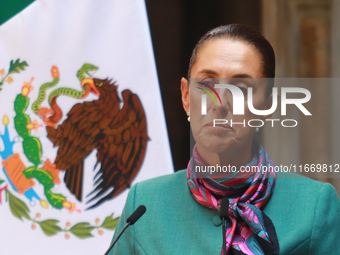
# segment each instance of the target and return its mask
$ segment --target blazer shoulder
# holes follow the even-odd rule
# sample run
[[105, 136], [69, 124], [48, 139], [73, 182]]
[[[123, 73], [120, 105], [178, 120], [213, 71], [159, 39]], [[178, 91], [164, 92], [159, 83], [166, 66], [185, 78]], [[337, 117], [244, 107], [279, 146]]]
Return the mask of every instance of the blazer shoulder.
[[314, 180], [304, 176], [294, 173], [285, 173], [279, 172], [277, 175], [277, 180], [276, 182], [280, 189], [287, 190], [291, 190], [293, 191], [300, 188], [300, 192], [304, 192], [308, 193], [310, 192], [314, 193], [314, 192], [318, 193], [323, 187], [324, 183], [319, 181]]
[[144, 205], [148, 208], [147, 210], [151, 211], [156, 214], [161, 208], [170, 207], [174, 208], [180, 204], [184, 206], [189, 203], [196, 203], [196, 201], [191, 201], [192, 199], [190, 191], [187, 182], [186, 175], [186, 171], [178, 171], [178, 172], [168, 175], [158, 177], [146, 180], [141, 182], [134, 185], [133, 190], [133, 199], [136, 206], [140, 204]]
[[178, 189], [183, 188], [183, 186], [187, 185], [186, 178], [186, 172], [185, 170], [181, 170], [174, 173], [157, 177], [142, 181], [137, 184], [138, 186], [138, 190], [141, 191], [141, 190], [149, 192], [149, 191], [161, 189], [163, 190], [170, 189], [174, 190]]

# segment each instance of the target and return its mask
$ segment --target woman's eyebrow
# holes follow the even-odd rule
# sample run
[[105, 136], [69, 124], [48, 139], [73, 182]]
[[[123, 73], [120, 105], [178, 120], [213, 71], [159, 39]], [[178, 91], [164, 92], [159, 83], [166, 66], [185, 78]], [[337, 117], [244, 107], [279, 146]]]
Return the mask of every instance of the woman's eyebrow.
[[249, 74], [238, 74], [231, 77], [232, 78], [252, 78], [254, 77]]
[[199, 73], [202, 74], [200, 73], [211, 74], [217, 76], [218, 76], [218, 73], [212, 70], [208, 69], [204, 69], [198, 72]]

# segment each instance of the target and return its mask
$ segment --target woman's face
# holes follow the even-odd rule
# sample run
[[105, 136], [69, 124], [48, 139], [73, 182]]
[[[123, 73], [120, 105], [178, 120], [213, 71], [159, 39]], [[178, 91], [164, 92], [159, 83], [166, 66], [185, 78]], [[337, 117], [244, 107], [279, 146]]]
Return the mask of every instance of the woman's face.
[[[183, 106], [186, 111], [190, 111], [190, 120], [192, 131], [198, 147], [200, 147], [212, 152], [221, 153], [231, 148], [236, 149], [251, 145], [255, 129], [256, 128], [248, 126], [248, 121], [252, 119], [261, 119], [263, 120], [269, 116], [257, 116], [250, 112], [247, 101], [247, 88], [252, 86], [253, 94], [253, 102], [254, 108], [259, 110], [270, 109], [272, 97], [266, 98], [266, 85], [263, 79], [254, 79], [263, 77], [261, 56], [254, 46], [241, 41], [226, 39], [216, 39], [214, 40], [205, 42], [199, 51], [195, 62], [191, 71], [191, 80], [189, 86], [187, 80], [183, 78], [181, 84]], [[204, 83], [212, 87], [216, 84], [231, 84], [240, 88], [244, 95], [244, 115], [233, 115], [233, 104], [231, 92], [225, 88], [215, 88], [222, 101], [222, 106], [215, 94], [210, 90], [216, 101], [216, 105], [211, 97], [207, 94], [207, 102], [206, 115], [201, 115], [201, 95], [207, 93], [198, 87], [207, 89], [207, 87], [196, 82]], [[213, 119], [223, 119], [229, 122], [225, 125], [217, 125], [213, 126]], [[230, 126], [231, 121], [234, 123], [241, 123], [245, 122], [245, 127], [241, 124], [234, 124]], [[251, 122], [251, 125], [258, 125], [258, 122]]]

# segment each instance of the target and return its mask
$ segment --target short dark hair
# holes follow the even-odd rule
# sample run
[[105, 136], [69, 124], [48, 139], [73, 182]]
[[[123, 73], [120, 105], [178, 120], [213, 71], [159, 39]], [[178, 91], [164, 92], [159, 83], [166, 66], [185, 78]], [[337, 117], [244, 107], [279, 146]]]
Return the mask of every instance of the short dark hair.
[[[190, 75], [192, 67], [196, 61], [197, 55], [204, 42], [220, 38], [224, 38], [243, 41], [255, 47], [261, 55], [263, 64], [263, 69], [262, 71], [265, 78], [275, 78], [275, 54], [273, 49], [271, 45], [260, 32], [253, 28], [249, 26], [242, 24], [227, 24], [229, 25], [220, 26], [209, 31], [202, 37], [196, 45], [192, 53], [189, 64], [188, 79], [190, 79]], [[266, 89], [266, 96], [268, 96], [272, 93], [272, 88], [274, 85], [273, 79], [269, 79], [271, 80], [268, 85]]]

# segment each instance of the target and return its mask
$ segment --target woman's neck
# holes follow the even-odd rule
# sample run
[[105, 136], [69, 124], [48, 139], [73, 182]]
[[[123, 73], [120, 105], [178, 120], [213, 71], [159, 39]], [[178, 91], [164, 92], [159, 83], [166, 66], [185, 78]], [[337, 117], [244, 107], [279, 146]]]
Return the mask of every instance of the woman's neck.
[[207, 150], [203, 147], [198, 144], [197, 145], [197, 151], [201, 158], [205, 163], [208, 166], [216, 166], [216, 165], [229, 167], [228, 166], [232, 167], [235, 166], [237, 170], [238, 169], [251, 161], [253, 157], [252, 148], [252, 140], [251, 143], [248, 143], [243, 146], [239, 148], [237, 148], [233, 147], [232, 149], [217, 153], [218, 152], [214, 152]]

